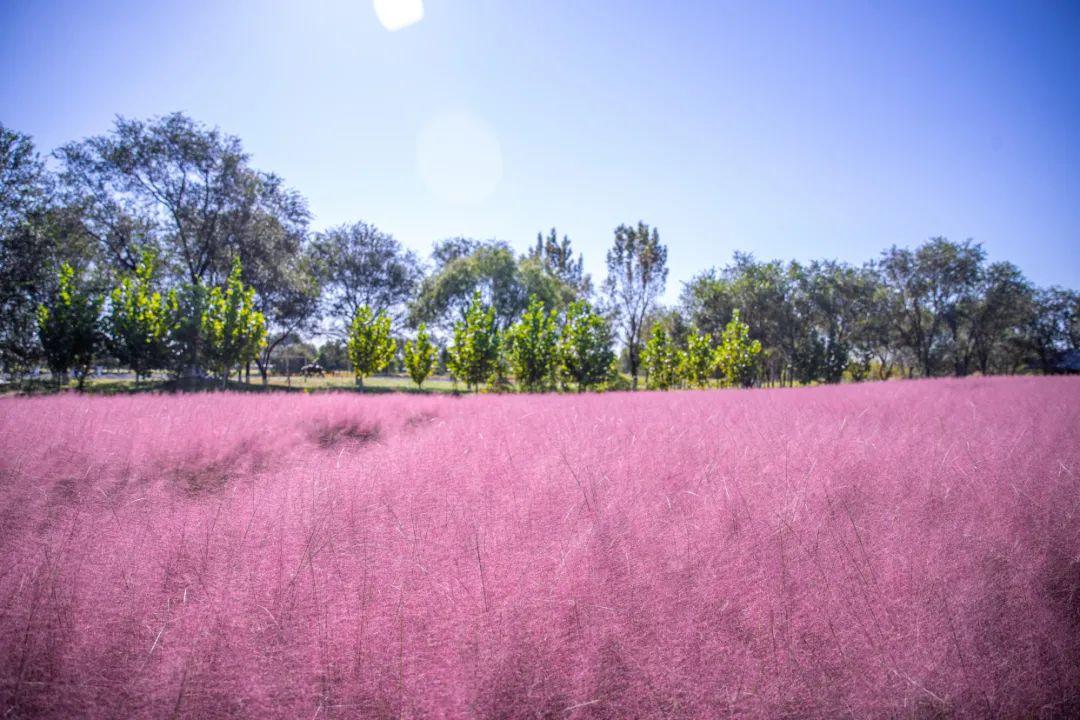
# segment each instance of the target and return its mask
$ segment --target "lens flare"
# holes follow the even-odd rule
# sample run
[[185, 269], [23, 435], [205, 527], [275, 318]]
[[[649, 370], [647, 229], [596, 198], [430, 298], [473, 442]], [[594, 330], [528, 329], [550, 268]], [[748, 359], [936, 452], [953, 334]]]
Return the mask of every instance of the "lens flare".
[[414, 24], [422, 20], [424, 16], [423, 0], [373, 0], [374, 10], [380, 22], [387, 30], [394, 31], [399, 30]]

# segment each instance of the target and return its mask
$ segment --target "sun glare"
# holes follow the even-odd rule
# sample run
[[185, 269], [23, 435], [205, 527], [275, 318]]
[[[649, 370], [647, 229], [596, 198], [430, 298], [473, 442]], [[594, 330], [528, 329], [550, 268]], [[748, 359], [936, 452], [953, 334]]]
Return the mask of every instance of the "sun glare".
[[414, 24], [422, 20], [424, 16], [423, 0], [373, 0], [374, 10], [380, 22], [387, 30], [394, 31], [399, 30]]

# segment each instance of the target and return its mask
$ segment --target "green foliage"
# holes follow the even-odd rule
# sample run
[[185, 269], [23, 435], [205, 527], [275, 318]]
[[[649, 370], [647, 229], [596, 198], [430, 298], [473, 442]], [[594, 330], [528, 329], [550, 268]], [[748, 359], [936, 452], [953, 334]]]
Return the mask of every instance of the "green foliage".
[[719, 351], [713, 347], [712, 336], [707, 333], [695, 333], [687, 335], [687, 348], [681, 355], [680, 373], [687, 383], [693, 387], [706, 387], [711, 376], [715, 373], [719, 360]]
[[203, 318], [206, 311], [209, 293], [203, 283], [184, 283], [179, 287], [169, 291], [166, 298], [168, 324], [167, 349], [167, 365], [176, 377], [198, 376], [205, 360], [205, 345], [203, 337]]
[[327, 371], [336, 371], [348, 369], [348, 359], [346, 345], [340, 340], [329, 340], [319, 347], [315, 361]]
[[520, 321], [511, 327], [506, 334], [506, 349], [510, 367], [521, 389], [528, 392], [543, 391], [551, 388], [554, 381], [557, 367], [558, 336], [554, 311], [546, 311], [543, 303], [534, 294]]
[[662, 324], [656, 323], [653, 327], [651, 335], [642, 353], [642, 361], [647, 377], [647, 388], [652, 389], [667, 390], [677, 386], [680, 381], [681, 354], [675, 346]]
[[592, 285], [590, 276], [584, 272], [583, 256], [579, 253], [575, 259], [570, 238], [564, 234], [560, 242], [555, 228], [551, 228], [548, 237], [538, 233], [536, 245], [528, 252], [528, 259], [538, 259], [548, 273], [579, 296], [586, 296], [591, 293]]
[[358, 386], [362, 386], [364, 377], [385, 369], [394, 357], [396, 345], [391, 335], [391, 320], [385, 312], [381, 312], [376, 315], [369, 305], [362, 305], [356, 310], [350, 327], [347, 346], [349, 358], [352, 364]]
[[253, 360], [266, 341], [266, 323], [264, 315], [255, 309], [254, 289], [246, 286], [241, 280], [242, 266], [236, 259], [224, 286], [217, 286], [211, 289], [207, 296], [200, 326], [200, 334], [209, 366], [215, 371], [224, 383], [233, 368]]
[[560, 338], [558, 355], [562, 375], [576, 383], [580, 392], [609, 380], [616, 357], [611, 348], [612, 344], [611, 330], [607, 321], [584, 301], [577, 301], [568, 306], [565, 324]]
[[53, 281], [51, 270], [55, 249], [52, 235], [41, 227], [48, 201], [48, 175], [43, 161], [37, 152], [29, 136], [9, 130], [0, 123], [0, 370], [14, 374], [20, 374], [30, 369], [39, 357], [37, 337], [36, 308], [44, 298], [41, 291]]
[[71, 369], [77, 373], [79, 389], [82, 389], [100, 342], [99, 317], [103, 298], [84, 287], [79, 283], [74, 270], [68, 263], [62, 263], [58, 271], [57, 286], [47, 303], [39, 305], [37, 312], [39, 336], [48, 366], [55, 375], [63, 379]]
[[750, 339], [750, 327], [741, 321], [739, 310], [737, 309], [732, 312], [732, 317], [723, 332], [718, 350], [718, 365], [726, 384], [746, 387], [751, 385], [754, 380], [758, 357], [761, 353], [761, 341]]
[[432, 371], [435, 365], [437, 350], [434, 344], [430, 341], [430, 337], [425, 324], [420, 324], [415, 341], [406, 342], [404, 348], [404, 359], [406, 370], [419, 389]]
[[136, 374], [136, 382], [152, 370], [163, 366], [167, 359], [167, 338], [170, 324], [168, 299], [155, 289], [154, 277], [156, 268], [156, 256], [150, 251], [146, 251], [133, 273], [123, 275], [118, 286], [111, 292], [109, 309], [105, 319], [107, 348], [120, 363], [130, 368]]
[[633, 390], [633, 386], [628, 377], [620, 372], [618, 360], [614, 359], [608, 370], [608, 374], [601, 387], [604, 391], [621, 392]]
[[465, 238], [453, 238], [437, 242], [431, 256], [436, 264], [432, 274], [421, 283], [411, 308], [413, 322], [425, 321], [449, 330], [457, 319], [462, 318], [475, 291], [480, 291], [483, 298], [493, 306], [499, 326], [504, 329], [521, 316], [534, 294], [550, 310], [561, 312], [571, 301], [587, 293], [591, 287], [589, 277], [582, 274], [580, 260], [573, 261], [568, 237], [560, 244], [542, 245], [525, 256], [517, 257], [510, 246], [500, 241], [481, 242]]
[[505, 327], [524, 309], [528, 297], [522, 284], [517, 259], [509, 246], [502, 242], [481, 243], [460, 237], [437, 244], [433, 255], [438, 265], [432, 274], [422, 282], [412, 307], [412, 320], [436, 324], [445, 329], [464, 317], [471, 306], [471, 300], [478, 293], [489, 300], [499, 322]]
[[317, 235], [313, 244], [318, 270], [324, 282], [327, 309], [333, 318], [348, 322], [362, 305], [369, 305], [375, 313], [384, 312], [396, 318], [414, 295], [422, 275], [419, 260], [391, 235], [362, 221], [333, 228]]
[[463, 320], [455, 324], [453, 332], [453, 342], [449, 349], [448, 369], [454, 378], [465, 382], [467, 389], [474, 389], [481, 383], [488, 380], [498, 368], [500, 357], [500, 340], [495, 321], [495, 312], [493, 308], [483, 304], [480, 291], [474, 293]]

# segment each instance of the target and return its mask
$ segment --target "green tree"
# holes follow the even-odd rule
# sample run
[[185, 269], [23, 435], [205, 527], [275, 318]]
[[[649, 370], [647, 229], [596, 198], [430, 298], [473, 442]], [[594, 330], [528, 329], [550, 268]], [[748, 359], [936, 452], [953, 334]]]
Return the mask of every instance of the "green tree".
[[608, 378], [615, 356], [612, 350], [612, 336], [609, 324], [604, 317], [597, 313], [584, 301], [577, 301], [568, 306], [565, 323], [559, 342], [559, 359], [562, 374], [577, 384], [579, 392], [600, 384]]
[[109, 307], [105, 320], [107, 346], [112, 355], [122, 364], [130, 368], [135, 374], [137, 383], [153, 369], [163, 367], [167, 361], [167, 342], [170, 323], [168, 299], [155, 289], [156, 260], [153, 251], [145, 251], [138, 265], [132, 273], [123, 275], [117, 287], [111, 292]]
[[37, 340], [36, 308], [46, 297], [45, 290], [54, 280], [51, 273], [54, 244], [41, 226], [49, 204], [49, 175], [29, 136], [8, 129], [0, 123], [0, 370], [13, 374], [20, 374], [28, 370], [41, 355]]
[[681, 354], [671, 340], [667, 331], [661, 323], [655, 323], [650, 337], [643, 350], [641, 359], [646, 373], [647, 388], [652, 389], [667, 390], [678, 385], [680, 380]]
[[610, 309], [622, 333], [622, 338], [628, 351], [629, 368], [632, 378], [632, 386], [636, 390], [642, 332], [645, 320], [658, 297], [663, 293], [667, 276], [667, 248], [660, 243], [657, 230], [640, 221], [637, 226], [620, 225], [615, 231], [615, 241], [606, 258], [608, 273], [604, 285]]
[[696, 387], [706, 387], [711, 376], [715, 373], [719, 359], [717, 349], [713, 347], [712, 336], [707, 333], [692, 332], [687, 337], [687, 347], [681, 356], [681, 364], [680, 373], [689, 385]]
[[407, 305], [417, 289], [423, 274], [416, 256], [391, 235], [362, 221], [333, 228], [317, 235], [313, 245], [320, 273], [324, 280], [329, 313], [335, 320], [348, 322], [362, 305], [367, 305], [377, 314], [385, 311], [395, 323], [402, 319]]
[[243, 284], [241, 262], [236, 260], [224, 286], [214, 286], [208, 294], [200, 325], [200, 335], [210, 367], [218, 373], [223, 387], [232, 369], [253, 360], [266, 342], [266, 321], [264, 315], [255, 308], [255, 290]]
[[494, 240], [483, 242], [461, 237], [437, 241], [432, 253], [435, 269], [420, 285], [411, 307], [411, 318], [414, 323], [423, 321], [449, 330], [456, 321], [462, 318], [475, 291], [479, 290], [485, 301], [494, 307], [499, 328], [507, 328], [521, 316], [533, 295], [537, 296], [549, 310], [561, 312], [569, 303], [588, 292], [590, 279], [580, 272], [580, 262], [572, 259], [569, 241], [565, 236], [562, 243], [549, 246], [542, 245], [519, 258], [506, 243]]
[[528, 253], [528, 258], [539, 260], [547, 272], [571, 290], [579, 298], [588, 297], [592, 291], [591, 277], [584, 272], [583, 256], [579, 253], [575, 259], [570, 238], [564, 234], [560, 242], [555, 228], [551, 228], [550, 232], [546, 237], [538, 232], [536, 244]]
[[425, 324], [419, 324], [416, 340], [407, 341], [404, 346], [404, 362], [411, 379], [421, 388], [423, 383], [433, 370], [436, 360], [437, 349], [431, 341]]
[[361, 305], [354, 314], [348, 337], [348, 354], [355, 374], [357, 387], [363, 387], [363, 377], [384, 370], [394, 357], [396, 345], [391, 335], [391, 319], [385, 312], [376, 313], [367, 305]]
[[[308, 246], [308, 210], [304, 198], [286, 186], [279, 176], [252, 168], [240, 140], [179, 113], [144, 120], [117, 119], [111, 132], [62, 146], [56, 153], [63, 196], [79, 208], [78, 221], [85, 234], [93, 238], [112, 266], [133, 271], [147, 245], [158, 248], [170, 281], [186, 284], [179, 301], [197, 310], [203, 289], [225, 280], [235, 257], [243, 263], [245, 284], [255, 289], [255, 308], [264, 315], [268, 338], [255, 358], [265, 383], [269, 353], [290, 334], [313, 329], [320, 306], [318, 284]], [[182, 374], [198, 374], [202, 364], [197, 342], [185, 359]], [[185, 333], [190, 336], [202, 315], [189, 316]]]
[[305, 235], [308, 212], [303, 197], [285, 187], [278, 176], [252, 168], [239, 138], [206, 126], [179, 112], [143, 121], [118, 117], [111, 132], [65, 145], [55, 153], [61, 163], [60, 178], [66, 192], [84, 209], [83, 219], [89, 233], [100, 240], [104, 250], [118, 265], [133, 269], [148, 238], [160, 244], [165, 258], [191, 283], [214, 283], [228, 276], [233, 258], [239, 256], [252, 279], [289, 258]]
[[493, 308], [484, 304], [479, 291], [475, 291], [463, 320], [455, 324], [453, 331], [453, 340], [448, 353], [448, 369], [454, 378], [466, 382], [466, 389], [475, 389], [481, 383], [489, 379], [496, 369], [500, 359], [500, 341]]
[[206, 359], [205, 344], [203, 336], [203, 320], [207, 307], [209, 292], [203, 283], [185, 283], [167, 292], [166, 301], [168, 311], [167, 364], [175, 379], [200, 377]]
[[760, 341], [750, 339], [750, 327], [740, 319], [740, 311], [736, 309], [722, 334], [718, 351], [719, 367], [727, 384], [748, 387], [753, 383], [758, 357], [762, 350]]
[[99, 317], [103, 298], [81, 285], [72, 266], [63, 262], [58, 270], [57, 286], [49, 301], [39, 306], [37, 313], [39, 336], [49, 368], [60, 383], [65, 383], [69, 371], [74, 370], [78, 379], [78, 388], [82, 390], [100, 342]]
[[338, 339], [329, 340], [319, 347], [316, 359], [315, 361], [327, 371], [331, 372], [343, 370], [347, 369], [348, 363], [347, 349], [345, 343]]
[[958, 243], [937, 236], [912, 251], [894, 246], [883, 253], [879, 265], [884, 280], [893, 295], [898, 311], [896, 315], [898, 337], [912, 354], [924, 377], [934, 376], [951, 358], [954, 374], [966, 374], [968, 359], [961, 346], [970, 321], [971, 312], [981, 279], [985, 254], [980, 244], [969, 241]]
[[546, 310], [544, 304], [534, 295], [520, 321], [511, 327], [506, 334], [506, 347], [509, 363], [516, 379], [522, 389], [529, 392], [542, 391], [550, 388], [556, 376], [558, 337], [555, 312]]
[[529, 297], [522, 280], [518, 261], [512, 249], [503, 241], [480, 242], [464, 238], [452, 238], [437, 243], [432, 254], [436, 265], [434, 270], [421, 284], [411, 307], [411, 318], [414, 323], [424, 322], [448, 330], [466, 316], [477, 293], [490, 304], [500, 327], [508, 327], [525, 308]]

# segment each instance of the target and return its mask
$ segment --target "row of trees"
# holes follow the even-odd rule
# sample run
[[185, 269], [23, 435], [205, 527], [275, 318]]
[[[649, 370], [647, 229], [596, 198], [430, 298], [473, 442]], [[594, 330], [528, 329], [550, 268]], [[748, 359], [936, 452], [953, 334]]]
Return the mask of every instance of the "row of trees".
[[1080, 293], [1059, 288], [1036, 288], [1012, 262], [988, 263], [984, 249], [976, 243], [934, 238], [913, 250], [891, 247], [875, 260], [858, 267], [833, 261], [795, 262], [759, 262], [750, 255], [738, 254], [729, 266], [701, 273], [683, 287], [680, 312], [658, 318], [678, 335], [691, 326], [713, 331], [735, 309], [739, 309], [762, 347], [761, 382], [771, 383], [837, 382], [846, 377], [852, 379], [952, 375], [1011, 373], [1032, 369], [1051, 372], [1060, 366], [1064, 354], [1080, 349]]
[[157, 290], [155, 276], [156, 263], [153, 253], [147, 250], [133, 271], [121, 275], [118, 283], [107, 295], [97, 293], [80, 282], [73, 267], [65, 262], [59, 268], [56, 287], [37, 309], [38, 334], [46, 364], [59, 382], [66, 383], [69, 372], [74, 372], [81, 390], [95, 360], [105, 352], [135, 373], [137, 383], [155, 369], [169, 368], [177, 375], [190, 375], [195, 368], [207, 367], [224, 382], [233, 369], [253, 360], [266, 343], [266, 319], [254, 306], [254, 290], [243, 283], [241, 263], [237, 260], [223, 285], [206, 288], [200, 283], [190, 283], [163, 293]]
[[[1053, 370], [1080, 342], [1080, 296], [1072, 290], [1034, 287], [1010, 262], [989, 263], [981, 245], [936, 238], [912, 250], [893, 247], [860, 267], [837, 262], [763, 262], [741, 253], [727, 266], [704, 271], [685, 284], [677, 306], [660, 307], [667, 280], [667, 251], [656, 228], [640, 223], [618, 226], [606, 258], [606, 278], [595, 288], [569, 238], [552, 230], [520, 256], [506, 242], [456, 237], [436, 242], [426, 263], [385, 232], [361, 221], [313, 233], [305, 200], [273, 174], [253, 168], [238, 139], [176, 114], [144, 121], [119, 118], [109, 133], [65, 145], [43, 160], [28, 137], [0, 126], [0, 366], [9, 375], [21, 374], [73, 342], [63, 313], [100, 315], [96, 349], [144, 376], [150, 369], [168, 369], [175, 374], [226, 373], [254, 363], [266, 383], [272, 360], [307, 337], [331, 338], [322, 351], [348, 357], [353, 369], [369, 362], [360, 350], [398, 366], [409, 366], [406, 338], [416, 353], [421, 333], [438, 363], [468, 385], [492, 381], [452, 359], [450, 347], [466, 347], [457, 334], [483, 306], [503, 351], [494, 369], [499, 383], [511, 377], [525, 388], [547, 386], [528, 368], [515, 366], [507, 348], [520, 346], [522, 355], [551, 356], [550, 324], [556, 324], [559, 344], [579, 314], [605, 324], [621, 368], [635, 386], [641, 374], [651, 386], [698, 385], [705, 377], [733, 384], [791, 384], [877, 377]], [[211, 320], [233, 279], [249, 301], [248, 314], [262, 318], [264, 336], [238, 353], [218, 349], [227, 320]], [[361, 327], [378, 320], [403, 335], [370, 350], [348, 345]], [[152, 327], [112, 319], [121, 307], [133, 318], [154, 302], [164, 320]], [[733, 326], [745, 335], [743, 360], [724, 348]], [[58, 302], [66, 294], [88, 300], [85, 307]], [[69, 368], [85, 367], [86, 354], [70, 359]], [[144, 345], [160, 349], [157, 355], [131, 352]]]
[[[454, 324], [445, 362], [452, 377], [466, 385], [466, 389], [475, 389], [484, 384], [499, 390], [507, 389], [511, 374], [523, 392], [540, 392], [573, 386], [580, 391], [619, 384], [621, 380], [612, 346], [612, 335], [607, 320], [584, 301], [573, 301], [562, 315], [546, 308], [544, 302], [533, 294], [519, 321], [500, 331], [495, 307], [485, 303], [479, 291], [474, 291], [463, 317]], [[348, 354], [359, 386], [365, 376], [383, 371], [396, 356], [390, 316], [384, 312], [376, 314], [365, 304], [355, 314], [347, 342]], [[438, 353], [425, 324], [420, 323], [415, 340], [406, 341], [403, 348], [404, 367], [419, 388], [435, 368]]]

